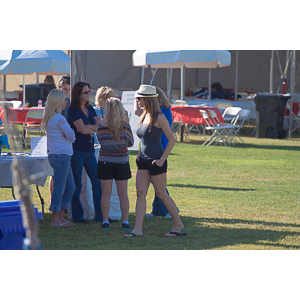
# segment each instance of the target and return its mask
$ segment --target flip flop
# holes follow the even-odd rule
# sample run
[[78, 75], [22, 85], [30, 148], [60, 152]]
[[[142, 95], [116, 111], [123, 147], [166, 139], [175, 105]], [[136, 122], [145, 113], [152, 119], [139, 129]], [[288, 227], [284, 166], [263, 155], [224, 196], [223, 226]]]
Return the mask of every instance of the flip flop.
[[124, 235], [125, 238], [138, 237], [143, 237], [143, 235], [138, 235], [134, 233], [131, 232], [131, 233]]
[[174, 232], [170, 231], [170, 232], [164, 235], [167, 237], [174, 237], [185, 236], [188, 234], [185, 232]]
[[66, 224], [71, 222], [67, 221], [58, 225], [50, 225], [53, 227], [69, 227], [65, 225], [68, 225]]

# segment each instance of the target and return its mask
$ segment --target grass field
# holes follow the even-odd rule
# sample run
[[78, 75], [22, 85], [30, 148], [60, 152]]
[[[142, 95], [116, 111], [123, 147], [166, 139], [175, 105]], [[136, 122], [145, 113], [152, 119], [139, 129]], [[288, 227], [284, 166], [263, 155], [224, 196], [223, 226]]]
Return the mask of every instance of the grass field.
[[[234, 147], [211, 146], [207, 147], [201, 147], [201, 136], [191, 135], [189, 140], [182, 143], [177, 143], [169, 157], [168, 182], [168, 190], [180, 210], [180, 215], [188, 236], [177, 238], [167, 238], [163, 235], [172, 228], [172, 220], [163, 218], [149, 219], [145, 218], [144, 227], [144, 238], [124, 239], [120, 220], [117, 224], [112, 222], [110, 231], [101, 231], [100, 226], [93, 221], [88, 225], [79, 225], [62, 228], [56, 228], [50, 227], [51, 216], [47, 209], [49, 204], [48, 180], [44, 186], [40, 188], [41, 193], [46, 202], [44, 218], [39, 221], [40, 226], [39, 235], [44, 249], [51, 250], [91, 249], [100, 250], [104, 249], [109, 250], [115, 249], [124, 250], [231, 250], [295, 250], [300, 249], [300, 203], [299, 199], [300, 189], [299, 184], [300, 170], [299, 166], [300, 146], [300, 138], [280, 140], [258, 139], [251, 137], [244, 137], [245, 144], [239, 144]], [[129, 155], [133, 178], [129, 180], [130, 222], [134, 226], [136, 193], [135, 182], [136, 167], [135, 162], [136, 152], [132, 151]], [[151, 207], [154, 195], [152, 185], [147, 196], [147, 213], [151, 212]], [[11, 199], [11, 193], [9, 189], [1, 189], [1, 200]], [[32, 199], [42, 211], [38, 196], [33, 186]]]

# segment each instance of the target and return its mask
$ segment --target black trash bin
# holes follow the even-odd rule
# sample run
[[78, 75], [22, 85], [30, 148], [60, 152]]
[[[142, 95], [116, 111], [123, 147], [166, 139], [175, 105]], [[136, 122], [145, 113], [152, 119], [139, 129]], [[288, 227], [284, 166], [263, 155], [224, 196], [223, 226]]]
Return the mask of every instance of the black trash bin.
[[283, 139], [286, 137], [286, 133], [283, 127], [284, 113], [287, 101], [292, 97], [287, 94], [277, 94], [263, 93], [259, 93], [254, 97], [254, 101], [256, 106], [256, 138], [272, 138], [274, 139], [279, 138]]
[[[44, 106], [48, 95], [51, 90], [56, 88], [56, 86], [52, 84], [47, 84], [42, 83], [38, 84], [31, 84], [25, 85], [25, 91], [26, 103], [27, 101], [29, 103], [28, 107], [38, 106], [38, 101], [41, 99], [43, 103], [43, 107]], [[19, 86], [23, 88], [23, 84]]]

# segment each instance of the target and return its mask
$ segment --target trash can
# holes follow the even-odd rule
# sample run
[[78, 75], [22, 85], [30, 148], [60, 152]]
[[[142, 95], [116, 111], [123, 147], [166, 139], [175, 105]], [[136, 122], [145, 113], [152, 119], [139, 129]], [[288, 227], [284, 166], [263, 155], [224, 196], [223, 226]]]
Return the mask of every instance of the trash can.
[[[23, 240], [26, 235], [26, 231], [23, 225], [22, 217], [21, 212], [21, 205], [22, 205], [20, 200], [14, 200], [10, 201], [0, 201], [0, 250], [23, 250]], [[37, 211], [39, 210], [34, 206], [34, 213], [36, 220], [42, 219], [42, 213]]]
[[263, 93], [259, 93], [254, 97], [254, 101], [256, 106], [256, 138], [270, 138], [274, 139], [279, 138], [283, 139], [286, 137], [286, 133], [283, 127], [284, 113], [287, 101], [292, 97], [288, 94], [277, 94]]
[[[25, 85], [25, 92], [26, 102], [30, 103], [29, 104], [28, 107], [38, 106], [38, 100], [41, 99], [44, 107], [48, 95], [51, 90], [56, 88], [56, 86], [51, 84], [39, 83], [41, 84], [31, 84]], [[23, 84], [19, 86], [23, 88]]]

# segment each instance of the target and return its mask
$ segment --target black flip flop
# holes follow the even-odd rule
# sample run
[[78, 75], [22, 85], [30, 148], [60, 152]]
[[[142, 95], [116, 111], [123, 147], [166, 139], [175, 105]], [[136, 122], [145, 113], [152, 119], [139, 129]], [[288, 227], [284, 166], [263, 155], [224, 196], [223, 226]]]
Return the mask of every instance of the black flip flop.
[[137, 237], [143, 237], [143, 235], [138, 235], [134, 233], [130, 232], [132, 233], [127, 234], [123, 236], [124, 238]]
[[174, 236], [170, 236], [166, 234], [164, 235], [167, 237], [174, 237], [185, 236], [188, 234], [185, 232], [175, 232], [169, 231], [171, 232], [167, 233]]

